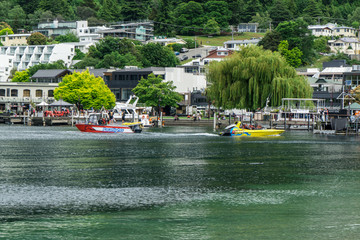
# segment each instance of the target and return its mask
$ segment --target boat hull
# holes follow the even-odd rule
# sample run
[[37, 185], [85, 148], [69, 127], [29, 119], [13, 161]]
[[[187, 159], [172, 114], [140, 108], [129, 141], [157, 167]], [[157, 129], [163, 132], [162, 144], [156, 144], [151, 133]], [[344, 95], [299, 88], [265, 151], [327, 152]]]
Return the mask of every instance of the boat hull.
[[86, 132], [105, 133], [134, 133], [134, 131], [128, 126], [121, 125], [117, 126], [111, 125], [100, 125], [82, 124], [76, 124], [75, 126], [82, 132]]
[[278, 136], [284, 132], [284, 130], [272, 129], [258, 129], [260, 130], [240, 129], [233, 128], [228, 131], [225, 132], [221, 135], [226, 136], [231, 136], [254, 137], [259, 137], [274, 136]]

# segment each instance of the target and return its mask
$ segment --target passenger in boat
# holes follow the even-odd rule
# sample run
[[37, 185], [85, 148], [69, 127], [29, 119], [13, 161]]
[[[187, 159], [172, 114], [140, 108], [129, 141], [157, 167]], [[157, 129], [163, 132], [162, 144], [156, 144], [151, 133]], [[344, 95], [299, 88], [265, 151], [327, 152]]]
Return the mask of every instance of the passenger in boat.
[[113, 122], [113, 117], [114, 113], [115, 112], [111, 111], [109, 113], [110, 124], [111, 123]]

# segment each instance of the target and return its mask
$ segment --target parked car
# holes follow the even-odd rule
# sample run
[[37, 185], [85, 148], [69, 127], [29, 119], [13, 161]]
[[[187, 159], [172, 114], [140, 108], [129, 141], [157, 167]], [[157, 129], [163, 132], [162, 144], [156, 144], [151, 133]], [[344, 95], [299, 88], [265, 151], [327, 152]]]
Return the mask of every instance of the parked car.
[[176, 56], [180, 54], [180, 53], [176, 51], [177, 52], [174, 52]]
[[187, 48], [181, 48], [180, 52], [183, 53], [185, 53], [189, 51]]
[[186, 55], [184, 55], [180, 57], [180, 60], [183, 61], [188, 59], [188, 56]]
[[197, 58], [201, 58], [201, 54], [196, 54], [195, 57]]

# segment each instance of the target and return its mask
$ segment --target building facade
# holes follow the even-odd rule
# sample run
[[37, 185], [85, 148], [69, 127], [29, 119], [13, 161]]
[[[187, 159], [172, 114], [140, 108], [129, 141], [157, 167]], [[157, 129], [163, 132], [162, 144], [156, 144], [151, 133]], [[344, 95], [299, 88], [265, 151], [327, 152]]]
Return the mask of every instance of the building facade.
[[257, 45], [259, 43], [260, 39], [253, 38], [249, 40], [233, 40], [224, 42], [224, 48], [231, 50], [240, 50], [241, 47], [245, 47], [251, 45]]
[[111, 25], [111, 29], [99, 31], [99, 33], [101, 33], [103, 37], [111, 36], [112, 37], [121, 38], [126, 38], [136, 40], [143, 42], [144, 42], [148, 41], [154, 37], [153, 33], [154, 25], [152, 21], [139, 21], [141, 22], [121, 23]]
[[336, 26], [338, 25], [331, 23], [329, 23], [325, 25], [309, 25], [308, 28], [313, 33], [311, 34], [318, 37], [322, 36], [335, 37], [356, 37], [357, 30], [355, 28], [343, 26]]
[[0, 39], [3, 46], [22, 46], [27, 45], [27, 38], [32, 34], [8, 34], [0, 36]]
[[341, 39], [332, 40], [328, 40], [328, 44], [332, 52], [338, 53], [343, 53], [349, 55], [356, 55], [360, 54], [360, 43], [358, 39], [356, 38], [339, 38]]
[[10, 110], [17, 113], [22, 112], [29, 109], [30, 103], [37, 104], [43, 101], [50, 103], [54, 101], [54, 91], [57, 86], [58, 88], [58, 83], [43, 83], [21, 82], [0, 82], [0, 111], [5, 111]]
[[62, 60], [67, 67], [70, 67], [72, 63], [72, 59], [75, 54], [75, 45], [66, 43], [65, 44], [45, 45], [16, 46], [4, 46], [0, 47], [0, 62], [4, 62], [1, 59], [5, 59], [4, 65], [0, 66], [6, 69], [2, 72], [0, 67], [0, 80], [7, 80], [9, 76], [11, 69], [15, 68], [20, 71], [22, 71], [28, 68], [36, 65], [41, 63], [42, 64], [54, 62]]

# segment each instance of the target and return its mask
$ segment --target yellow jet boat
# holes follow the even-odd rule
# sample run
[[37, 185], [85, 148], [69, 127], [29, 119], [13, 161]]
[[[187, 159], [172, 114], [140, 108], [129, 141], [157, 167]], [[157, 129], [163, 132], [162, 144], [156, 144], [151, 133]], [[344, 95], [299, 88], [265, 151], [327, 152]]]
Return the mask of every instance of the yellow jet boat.
[[259, 128], [251, 129], [246, 129], [248, 128], [241, 127], [241, 122], [239, 121], [240, 122], [235, 122], [235, 124], [230, 125], [225, 128], [224, 132], [221, 133], [221, 136], [236, 136], [253, 137], [257, 137], [274, 136], [278, 136], [284, 132], [286, 130], [270, 129]]

